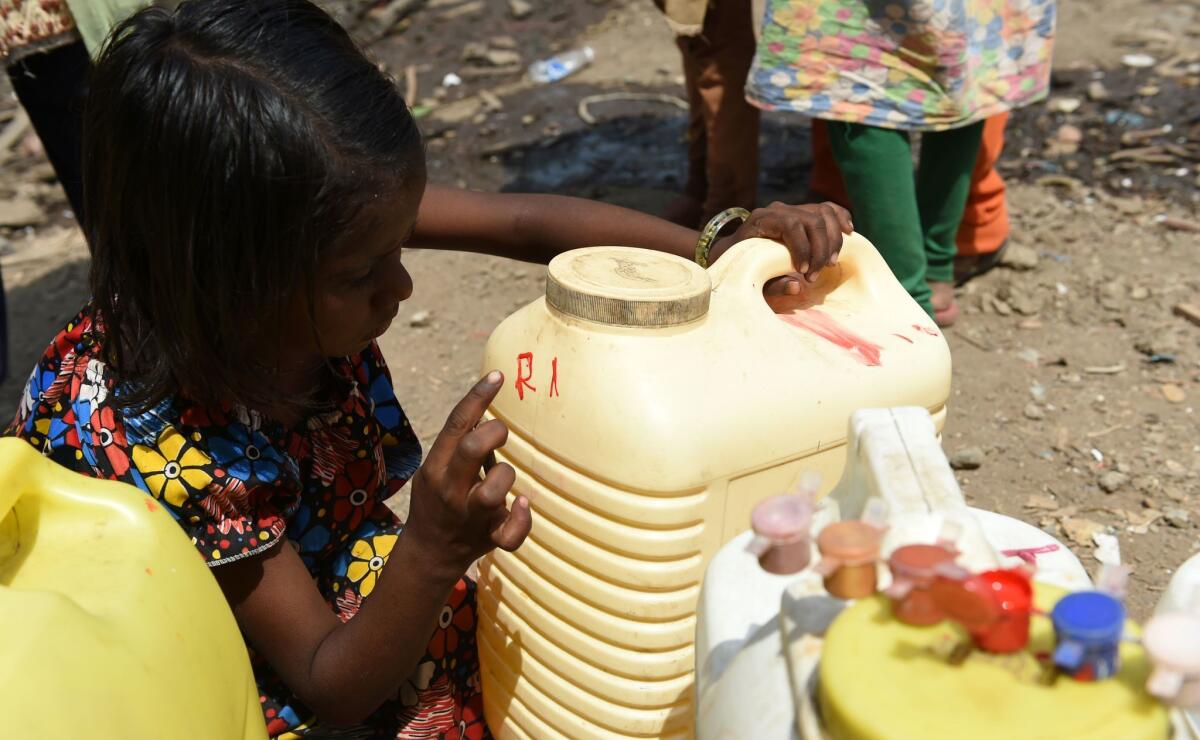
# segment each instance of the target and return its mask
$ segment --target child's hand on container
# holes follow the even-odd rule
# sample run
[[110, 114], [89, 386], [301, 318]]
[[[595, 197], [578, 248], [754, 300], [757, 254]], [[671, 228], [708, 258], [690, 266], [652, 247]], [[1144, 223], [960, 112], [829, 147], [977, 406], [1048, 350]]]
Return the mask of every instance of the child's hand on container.
[[430, 556], [448, 565], [465, 570], [471, 562], [497, 547], [511, 552], [521, 545], [531, 528], [531, 514], [527, 498], [518, 497], [510, 511], [506, 505], [506, 497], [515, 479], [514, 468], [504, 463], [494, 464], [494, 452], [505, 444], [509, 430], [504, 423], [495, 419], [479, 424], [482, 415], [501, 387], [504, 376], [498, 371], [493, 371], [475, 385], [453, 410], [424, 463], [413, 478], [410, 514], [404, 532], [426, 544]]
[[776, 240], [786, 245], [790, 250], [797, 272], [774, 281], [768, 285], [768, 294], [798, 294], [801, 289], [800, 278], [812, 283], [823, 268], [837, 263], [843, 235], [853, 233], [853, 224], [849, 211], [831, 202], [806, 205], [787, 205], [776, 201], [765, 208], [756, 209], [735, 233], [718, 241], [712, 250], [710, 261], [715, 261], [731, 246], [746, 239], [758, 237]]

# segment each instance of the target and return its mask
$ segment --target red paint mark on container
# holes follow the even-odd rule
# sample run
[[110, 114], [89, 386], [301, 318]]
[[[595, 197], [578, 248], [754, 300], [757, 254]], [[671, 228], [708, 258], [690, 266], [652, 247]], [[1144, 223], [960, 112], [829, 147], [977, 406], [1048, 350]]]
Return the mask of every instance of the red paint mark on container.
[[147, 497], [144, 500], [146, 508], [151, 512], [154, 512], [158, 510], [158, 507], [154, 500]]
[[557, 357], [552, 359], [552, 378], [549, 393], [550, 398], [559, 396], [557, 382]]
[[842, 326], [831, 317], [817, 309], [809, 309], [803, 312], [788, 314], [778, 314], [779, 318], [792, 325], [806, 330], [834, 344], [847, 350], [866, 366], [881, 366], [881, 347], [861, 337]]
[[1057, 544], [1052, 543], [1037, 547], [1001, 550], [1004, 556], [1017, 557], [1023, 561], [1036, 566], [1036, 556], [1042, 554], [1047, 554], [1057, 552], [1061, 547]]
[[533, 356], [532, 352], [526, 352], [517, 355], [517, 371], [515, 385], [520, 400], [524, 400], [526, 388], [531, 392], [536, 392], [536, 388], [529, 383], [533, 376]]
[[913, 340], [904, 335], [898, 333], [894, 333], [893, 336], [897, 337], [905, 341], [910, 344], [914, 344]]
[[913, 324], [912, 328], [922, 333], [935, 337], [940, 336], [940, 333], [935, 329], [925, 326], [918, 324]]

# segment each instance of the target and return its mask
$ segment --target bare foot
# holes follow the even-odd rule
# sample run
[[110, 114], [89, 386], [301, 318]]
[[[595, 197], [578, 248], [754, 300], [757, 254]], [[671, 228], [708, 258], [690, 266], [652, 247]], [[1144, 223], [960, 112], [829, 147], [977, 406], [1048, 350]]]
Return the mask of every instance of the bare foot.
[[954, 284], [950, 282], [940, 282], [930, 281], [929, 285], [932, 292], [931, 301], [934, 312], [935, 323], [941, 327], [948, 327], [954, 324], [959, 314], [959, 308], [956, 302], [954, 292]]

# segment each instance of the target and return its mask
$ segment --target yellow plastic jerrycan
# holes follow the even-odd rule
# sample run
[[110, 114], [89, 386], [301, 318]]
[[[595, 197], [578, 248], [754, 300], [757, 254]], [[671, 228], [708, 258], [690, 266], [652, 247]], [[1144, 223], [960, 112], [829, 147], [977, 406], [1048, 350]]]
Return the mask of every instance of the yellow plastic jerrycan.
[[504, 320], [488, 341], [484, 367], [505, 369], [507, 382], [489, 412], [512, 430], [500, 456], [518, 471], [513, 493], [529, 497], [535, 514], [531, 535], [516, 553], [497, 552], [481, 563], [479, 639], [486, 718], [494, 732], [504, 738], [622, 738], [689, 737], [692, 733], [695, 612], [705, 564], [722, 544], [747, 527], [754, 503], [788, 489], [805, 470], [821, 472], [826, 492], [841, 476], [849, 417], [859, 407], [924, 406], [941, 426], [950, 384], [950, 356], [942, 335], [891, 274], [875, 248], [860, 235], [847, 236], [838, 266], [827, 269], [801, 295], [768, 305], [762, 290], [769, 279], [792, 270], [789, 252], [779, 243], [755, 238], [735, 246], [707, 272], [685, 259], [649, 251], [601, 246], [562, 254], [549, 265], [546, 295]]
[[86, 737], [96, 740], [265, 740], [265, 726], [244, 642], [220, 589], [180, 526], [150, 496], [128, 485], [86, 478], [53, 463], [20, 439], [0, 438], [0, 738], [47, 740]]

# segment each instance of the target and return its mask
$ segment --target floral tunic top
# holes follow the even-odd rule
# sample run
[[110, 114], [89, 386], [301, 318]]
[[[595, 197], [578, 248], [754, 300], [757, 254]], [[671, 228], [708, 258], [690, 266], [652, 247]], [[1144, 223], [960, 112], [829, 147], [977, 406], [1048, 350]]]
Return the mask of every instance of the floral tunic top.
[[[100, 353], [104, 338], [88, 306], [54, 340], [34, 370], [9, 433], [20, 436], [58, 462], [83, 474], [131, 483], [163, 503], [212, 567], [261, 553], [281, 539], [296, 548], [331, 610], [343, 621], [352, 618], [371, 593], [403, 527], [385, 503], [415, 472], [421, 460], [421, 448], [394, 394], [389, 372], [376, 345], [333, 364], [348, 388], [336, 409], [291, 429], [240, 408], [205, 408], [179, 397], [168, 398], [142, 414], [129, 412], [118, 402], [121, 394]], [[464, 579], [454, 590], [419, 667], [393, 701], [383, 706], [360, 730], [339, 736], [360, 738], [484, 738], [475, 636], [474, 584]], [[302, 737], [314, 728], [314, 716], [252, 651], [251, 655], [269, 734], [273, 737]]]
[[940, 130], [962, 126], [1041, 99], [1048, 91], [1056, 9], [1055, 0], [768, 0], [757, 52], [746, 87], [747, 99], [762, 108], [796, 111], [813, 117], [904, 130]]

